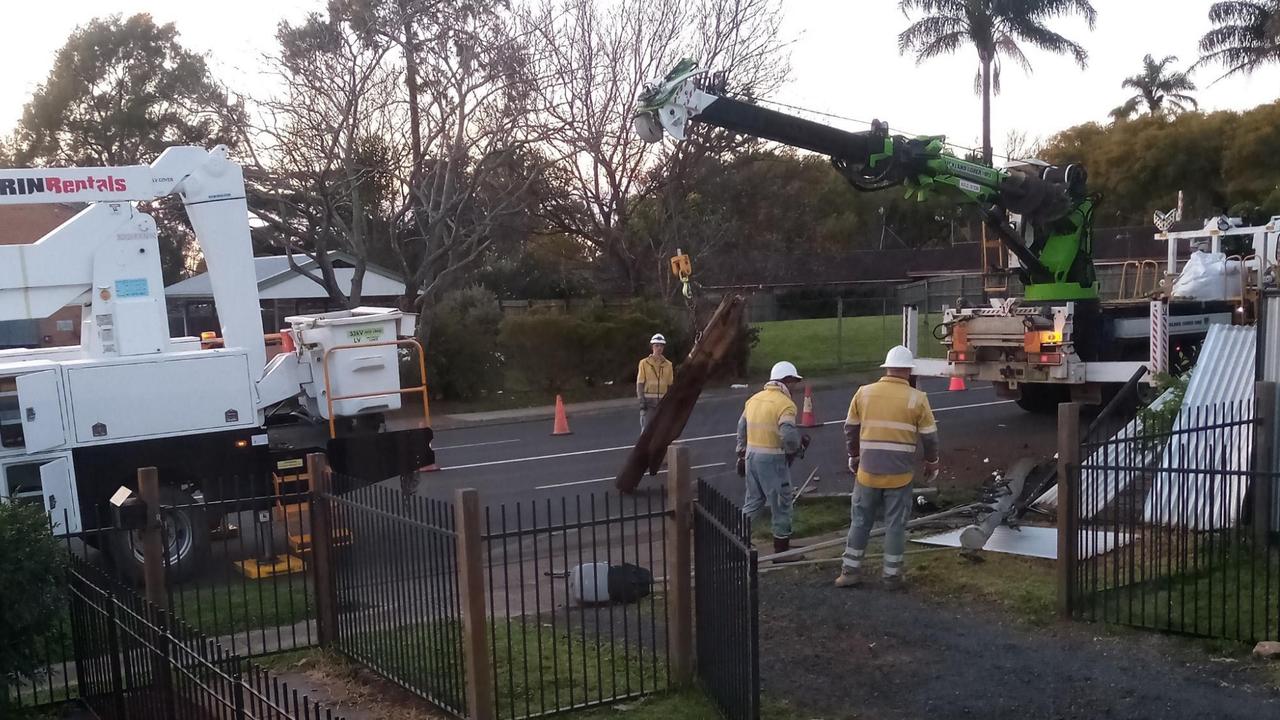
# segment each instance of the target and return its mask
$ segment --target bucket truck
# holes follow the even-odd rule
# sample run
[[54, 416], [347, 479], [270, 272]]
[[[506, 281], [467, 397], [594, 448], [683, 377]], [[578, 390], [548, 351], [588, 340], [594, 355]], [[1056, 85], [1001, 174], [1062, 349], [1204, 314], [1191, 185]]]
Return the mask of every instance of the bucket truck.
[[[0, 500], [40, 499], [59, 534], [73, 534], [109, 523], [106, 503], [117, 487], [133, 485], [138, 467], [158, 467], [164, 505], [192, 505], [194, 499], [266, 498], [274, 493], [268, 478], [277, 467], [298, 467], [305, 452], [326, 450], [336, 471], [374, 483], [433, 463], [423, 378], [424, 417], [417, 427], [393, 432], [366, 432], [403, 403], [398, 356], [412, 334], [413, 317], [392, 309], [368, 308], [287, 318], [292, 349], [267, 362], [242, 171], [221, 145], [211, 151], [193, 147], [170, 147], [149, 166], [0, 170], [0, 204], [85, 203], [80, 213], [33, 244], [0, 246], [0, 320], [44, 319], [68, 305], [82, 307], [80, 346], [0, 351]], [[223, 342], [220, 348], [206, 349], [198, 338], [170, 338], [155, 221], [134, 203], [179, 194], [208, 267]], [[178, 577], [192, 572], [208, 547], [211, 518], [190, 509], [165, 513], [170, 567]], [[139, 560], [125, 533], [112, 533], [117, 546], [105, 548], [126, 571], [137, 572]], [[287, 401], [306, 422], [290, 427], [268, 421], [268, 415]]]
[[[1025, 287], [1022, 297], [991, 299], [987, 307], [949, 307], [934, 333], [947, 349], [947, 359], [917, 361], [918, 374], [989, 381], [1030, 411], [1052, 411], [1058, 402], [1073, 397], [1100, 403], [1104, 385], [1116, 387], [1148, 368], [1148, 379], [1168, 366], [1168, 351], [1180, 334], [1203, 338], [1209, 323], [1232, 321], [1231, 308], [1193, 302], [1173, 303], [1135, 298], [1121, 304], [1101, 300], [1092, 257], [1092, 219], [1100, 197], [1088, 190], [1086, 169], [1079, 165], [1056, 166], [1029, 160], [998, 169], [950, 155], [941, 136], [909, 137], [891, 134], [887, 125], [876, 121], [869, 131], [850, 132], [727, 96], [721, 75], [709, 73], [686, 59], [663, 79], [646, 84], [639, 96], [632, 125], [645, 142], [658, 143], [666, 136], [682, 141], [695, 125], [701, 124], [829, 156], [835, 169], [859, 191], [869, 192], [904, 186], [908, 196], [921, 200], [937, 195], [977, 209], [987, 230], [1002, 244]], [[903, 343], [916, 350], [915, 308], [904, 308]]]

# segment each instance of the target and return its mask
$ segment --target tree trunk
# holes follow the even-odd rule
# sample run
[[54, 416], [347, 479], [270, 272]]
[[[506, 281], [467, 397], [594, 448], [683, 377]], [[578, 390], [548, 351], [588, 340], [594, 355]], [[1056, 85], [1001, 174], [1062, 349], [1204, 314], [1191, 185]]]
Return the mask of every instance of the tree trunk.
[[416, 186], [422, 169], [423, 151], [421, 137], [421, 126], [419, 105], [418, 70], [412, 19], [408, 11], [406, 0], [401, 0], [399, 6], [403, 16], [405, 74], [410, 126], [412, 160], [413, 164], [409, 180]]
[[982, 136], [982, 158], [984, 163], [990, 166], [993, 164], [993, 157], [991, 137], [991, 129], [992, 57], [984, 54], [980, 56], [981, 62], [982, 84], [982, 121], [983, 125]]

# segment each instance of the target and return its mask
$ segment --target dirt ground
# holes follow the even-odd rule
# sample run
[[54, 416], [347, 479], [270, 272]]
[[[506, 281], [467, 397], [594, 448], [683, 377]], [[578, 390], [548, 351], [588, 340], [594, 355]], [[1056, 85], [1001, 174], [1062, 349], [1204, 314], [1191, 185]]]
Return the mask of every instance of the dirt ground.
[[1040, 461], [1049, 461], [1056, 455], [1057, 429], [1056, 417], [1026, 413], [1016, 415], [1017, 422], [1009, 421], [989, 425], [984, 423], [948, 426], [943, 431], [941, 447], [941, 469], [937, 485], [944, 493], [951, 492], [956, 500], [970, 500], [974, 491], [989, 479], [993, 471], [1006, 469], [1021, 457], [1032, 457]]
[[1206, 644], [1146, 633], [1115, 631], [1084, 623], [1058, 623], [1039, 628], [1012, 620], [1002, 611], [969, 604], [948, 605], [925, 597], [917, 588], [891, 594], [874, 586], [844, 591], [831, 587], [831, 567], [771, 573], [761, 578], [761, 674], [765, 696], [788, 699], [801, 716], [815, 720], [878, 719], [1045, 719], [1236, 718], [1254, 720], [1280, 713], [1280, 697], [1259, 661], [1213, 657]]

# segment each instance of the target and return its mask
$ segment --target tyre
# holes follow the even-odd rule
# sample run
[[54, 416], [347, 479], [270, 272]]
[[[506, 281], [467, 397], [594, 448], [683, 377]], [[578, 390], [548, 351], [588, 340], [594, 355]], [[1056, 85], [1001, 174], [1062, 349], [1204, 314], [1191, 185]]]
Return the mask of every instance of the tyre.
[[1070, 390], [1068, 386], [1047, 384], [1022, 384], [1020, 388], [1021, 392], [1016, 402], [1024, 410], [1030, 413], [1045, 415], [1056, 413], [1058, 404], [1070, 401]]
[[[159, 495], [162, 506], [183, 506], [177, 509], [165, 509], [162, 514], [168, 582], [179, 583], [191, 578], [204, 569], [210, 551], [210, 520], [205, 510], [195, 506], [195, 499], [188, 493], [172, 486], [161, 486]], [[122, 576], [136, 584], [142, 584], [144, 576], [142, 531], [118, 531], [110, 534], [107, 549], [115, 566]]]

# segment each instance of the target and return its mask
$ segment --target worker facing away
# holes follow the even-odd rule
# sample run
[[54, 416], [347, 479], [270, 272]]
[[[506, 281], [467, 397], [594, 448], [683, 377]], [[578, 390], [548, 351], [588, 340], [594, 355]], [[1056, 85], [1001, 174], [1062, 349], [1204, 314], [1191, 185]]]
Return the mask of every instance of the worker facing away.
[[886, 587], [901, 587], [907, 526], [912, 504], [912, 487], [918, 445], [923, 443], [926, 470], [932, 474], [938, 467], [939, 450], [936, 423], [925, 393], [912, 387], [909, 382], [915, 359], [908, 347], [898, 346], [890, 350], [882, 367], [886, 372], [878, 382], [860, 387], [853, 396], [845, 426], [850, 471], [856, 476], [851, 506], [851, 523], [842, 560], [842, 570], [835, 583], [838, 588], [860, 585], [868, 538], [878, 512], [883, 507], [885, 530], [883, 573]]
[[774, 551], [778, 553], [789, 549], [792, 530], [793, 497], [789, 466], [795, 458], [801, 456], [808, 443], [808, 436], [802, 436], [796, 425], [797, 408], [792, 398], [792, 389], [802, 378], [793, 363], [783, 361], [773, 365], [769, 381], [762, 390], [748, 399], [738, 424], [736, 449], [738, 457], [738, 472], [745, 480], [745, 498], [742, 513], [753, 518], [768, 504], [771, 514]]
[[646, 425], [649, 413], [656, 410], [658, 404], [669, 390], [674, 380], [674, 372], [672, 363], [665, 356], [666, 339], [661, 333], [653, 335], [650, 340], [651, 354], [640, 361], [636, 381], [636, 393], [640, 406], [640, 425], [642, 433]]

